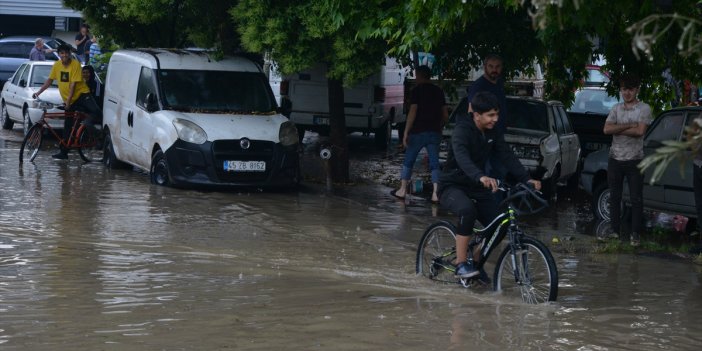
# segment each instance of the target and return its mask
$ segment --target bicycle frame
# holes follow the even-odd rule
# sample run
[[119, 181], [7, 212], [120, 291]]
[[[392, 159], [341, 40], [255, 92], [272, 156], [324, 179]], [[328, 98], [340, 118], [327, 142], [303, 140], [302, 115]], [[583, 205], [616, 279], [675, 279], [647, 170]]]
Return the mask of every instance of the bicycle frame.
[[469, 255], [473, 256], [475, 247], [485, 243], [480, 249], [480, 254], [478, 260], [473, 259], [479, 269], [483, 266], [486, 260], [498, 244], [502, 242], [507, 234], [510, 234], [510, 245], [513, 245], [515, 234], [520, 232], [519, 228], [516, 222], [516, 211], [509, 204], [507, 209], [496, 217], [489, 225], [482, 229], [473, 229], [474, 236], [469, 245], [468, 249]]
[[[69, 149], [74, 149], [88, 146], [90, 145], [80, 144], [79, 139], [84, 127], [84, 126], [80, 123], [88, 117], [83, 113], [78, 111], [64, 112], [57, 112], [51, 113], [44, 111], [40, 120], [36, 123], [42, 125], [42, 128], [46, 128], [57, 140], [62, 147]], [[49, 119], [64, 119], [66, 118], [73, 118], [74, 120], [70, 133], [67, 139], [65, 139], [54, 130], [46, 120]]]

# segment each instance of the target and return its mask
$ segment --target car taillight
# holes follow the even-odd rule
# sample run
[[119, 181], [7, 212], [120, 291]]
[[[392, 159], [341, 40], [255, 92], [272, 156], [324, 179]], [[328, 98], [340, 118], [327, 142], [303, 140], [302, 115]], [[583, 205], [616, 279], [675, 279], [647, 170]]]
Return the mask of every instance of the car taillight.
[[374, 102], [384, 102], [385, 100], [385, 88], [379, 86], [375, 86], [374, 91]]
[[287, 96], [289, 92], [289, 81], [287, 80], [282, 80], [280, 84], [280, 95], [283, 96]]

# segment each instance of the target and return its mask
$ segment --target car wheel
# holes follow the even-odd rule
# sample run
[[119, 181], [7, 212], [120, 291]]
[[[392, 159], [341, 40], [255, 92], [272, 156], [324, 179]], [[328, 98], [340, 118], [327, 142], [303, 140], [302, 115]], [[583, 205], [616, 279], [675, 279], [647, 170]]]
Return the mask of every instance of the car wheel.
[[29, 131], [33, 124], [32, 124], [30, 116], [27, 108], [25, 108], [23, 112], [23, 123], [24, 135], [26, 135]]
[[595, 191], [593, 193], [593, 210], [596, 217], [603, 220], [610, 220], [611, 216], [610, 215], [609, 201], [610, 197], [610, 190], [606, 182], [603, 182], [595, 187]]
[[154, 155], [152, 159], [151, 167], [150, 172], [150, 178], [152, 183], [158, 185], [162, 186], [166, 186], [170, 185], [169, 168], [167, 162], [163, 153], [161, 150], [157, 150]]
[[381, 150], [387, 150], [388, 146], [391, 136], [392, 128], [391, 130], [391, 125], [390, 121], [386, 121], [386, 122], [382, 124], [379, 128], [375, 130], [374, 137], [375, 143], [377, 148]]
[[114, 147], [111, 141], [111, 137], [108, 129], [105, 136], [104, 147], [104, 157], [103, 162], [106, 168], [110, 169], [114, 169], [125, 168], [126, 164], [118, 159], [114, 151]]
[[12, 129], [14, 125], [14, 121], [11, 120], [8, 113], [5, 102], [3, 101], [1, 105], [0, 116], [0, 120], [2, 123], [2, 128], [8, 130]]

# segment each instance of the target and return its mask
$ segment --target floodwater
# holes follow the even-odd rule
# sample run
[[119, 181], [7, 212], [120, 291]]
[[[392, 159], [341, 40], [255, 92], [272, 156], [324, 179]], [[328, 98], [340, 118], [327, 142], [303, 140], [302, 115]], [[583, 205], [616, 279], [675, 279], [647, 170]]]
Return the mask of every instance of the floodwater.
[[[99, 165], [83, 164], [74, 153], [69, 161], [53, 161], [45, 151], [34, 162], [18, 166], [18, 143], [0, 139], [0, 350], [267, 350], [284, 348], [295, 350], [696, 350], [702, 345], [702, 289], [700, 268], [689, 263], [636, 255], [594, 255], [553, 248], [561, 277], [558, 303], [534, 306], [498, 296], [486, 289], [470, 289], [433, 283], [414, 275], [415, 246], [425, 227], [433, 221], [431, 207], [418, 200], [407, 206], [388, 198], [386, 187], [360, 186], [329, 195], [311, 185], [292, 193], [230, 192], [204, 192], [155, 187], [143, 173], [127, 170], [108, 171]], [[579, 233], [583, 208], [564, 196], [554, 210], [525, 222], [526, 231], [550, 243], [553, 237], [589, 244], [592, 237]]]

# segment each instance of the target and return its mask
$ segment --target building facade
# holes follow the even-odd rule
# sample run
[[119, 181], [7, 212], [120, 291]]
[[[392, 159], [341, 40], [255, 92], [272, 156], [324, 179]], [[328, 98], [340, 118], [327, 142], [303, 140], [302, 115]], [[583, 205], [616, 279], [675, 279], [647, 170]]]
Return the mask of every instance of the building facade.
[[81, 13], [69, 8], [64, 7], [61, 0], [0, 0], [0, 37], [14, 35], [51, 36], [57, 32], [73, 32], [77, 31], [81, 22]]

